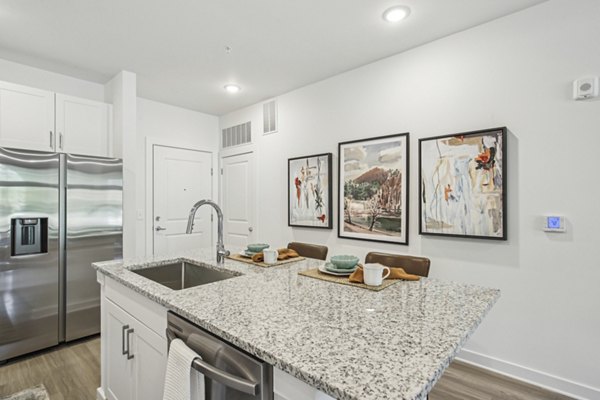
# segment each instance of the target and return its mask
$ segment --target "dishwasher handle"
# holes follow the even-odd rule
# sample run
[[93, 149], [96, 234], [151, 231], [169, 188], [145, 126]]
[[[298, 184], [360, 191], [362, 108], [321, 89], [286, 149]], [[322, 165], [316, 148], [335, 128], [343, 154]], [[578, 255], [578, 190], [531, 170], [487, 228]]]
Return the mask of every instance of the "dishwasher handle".
[[217, 368], [198, 358], [192, 363], [192, 367], [209, 378], [219, 382], [225, 385], [241, 392], [255, 396], [258, 394], [259, 383], [253, 382], [239, 377]]
[[[247, 394], [257, 396], [260, 384], [234, 375], [215, 367], [199, 357], [193, 361], [192, 368], [203, 374], [210, 379], [217, 381], [226, 386]], [[166, 335], [169, 343], [176, 338], [176, 337], [170, 329], [167, 329]]]

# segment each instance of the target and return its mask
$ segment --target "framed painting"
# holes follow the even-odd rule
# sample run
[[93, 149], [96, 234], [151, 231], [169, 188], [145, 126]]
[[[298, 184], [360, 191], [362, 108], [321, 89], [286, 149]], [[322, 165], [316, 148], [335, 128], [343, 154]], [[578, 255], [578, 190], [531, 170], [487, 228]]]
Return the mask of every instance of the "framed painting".
[[288, 226], [332, 229], [332, 174], [331, 170], [332, 160], [332, 152], [288, 159]]
[[421, 139], [419, 141], [420, 218], [419, 229], [420, 234], [503, 240], [507, 240], [506, 227], [507, 216], [506, 208], [506, 127], [496, 128]]
[[339, 198], [338, 237], [344, 238], [401, 244], [408, 245], [409, 133], [404, 133], [347, 142], [339, 143]]

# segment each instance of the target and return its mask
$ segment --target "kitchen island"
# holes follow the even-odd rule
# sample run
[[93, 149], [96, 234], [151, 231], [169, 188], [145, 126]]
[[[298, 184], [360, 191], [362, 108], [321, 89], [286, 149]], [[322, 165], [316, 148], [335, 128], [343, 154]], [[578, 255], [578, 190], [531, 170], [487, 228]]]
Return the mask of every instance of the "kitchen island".
[[[115, 296], [130, 304], [142, 299], [159, 307], [144, 313], [162, 328], [160, 309], [170, 310], [243, 350], [273, 365], [276, 370], [284, 372], [336, 399], [424, 399], [464, 344], [499, 297], [499, 290], [426, 278], [416, 282], [401, 281], [379, 292], [336, 284], [298, 275], [299, 271], [317, 267], [323, 261], [308, 259], [272, 268], [263, 268], [227, 259], [223, 267], [216, 267], [214, 249], [187, 253], [171, 257], [159, 257], [121, 262], [94, 263], [101, 284], [116, 284]], [[175, 291], [136, 274], [133, 270], [169, 263], [176, 259], [232, 271], [238, 277], [187, 289]], [[103, 364], [103, 387], [99, 392], [99, 398], [106, 396], [106, 384], [108, 371]], [[103, 340], [108, 323], [103, 311]], [[160, 347], [159, 339], [153, 335], [149, 341]], [[137, 292], [130, 296], [125, 290]], [[110, 301], [103, 298], [103, 306]], [[103, 297], [108, 294], [103, 288]]]

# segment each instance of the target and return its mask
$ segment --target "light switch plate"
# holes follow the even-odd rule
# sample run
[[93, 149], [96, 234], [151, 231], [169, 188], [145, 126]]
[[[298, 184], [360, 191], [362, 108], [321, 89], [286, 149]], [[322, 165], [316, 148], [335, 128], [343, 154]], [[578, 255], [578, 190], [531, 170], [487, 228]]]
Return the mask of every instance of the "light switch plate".
[[543, 230], [547, 232], [565, 232], [566, 230], [564, 217], [560, 216], [545, 216]]

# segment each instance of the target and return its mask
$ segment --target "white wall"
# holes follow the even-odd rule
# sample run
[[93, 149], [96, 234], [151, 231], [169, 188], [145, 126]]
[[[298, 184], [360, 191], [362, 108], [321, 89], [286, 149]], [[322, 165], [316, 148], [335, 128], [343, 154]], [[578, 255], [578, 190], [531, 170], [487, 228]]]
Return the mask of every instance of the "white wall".
[[56, 92], [104, 102], [104, 85], [97, 83], [83, 80], [60, 74], [1, 59], [0, 60], [0, 80]]
[[[583, 397], [600, 399], [600, 344], [600, 288], [600, 236], [595, 208], [600, 191], [597, 163], [600, 144], [600, 102], [575, 102], [570, 99], [571, 80], [589, 74], [600, 75], [600, 2], [593, 0], [569, 1], [552, 1], [278, 97], [280, 133], [261, 137], [261, 104], [222, 116], [221, 129], [251, 119], [258, 150], [259, 187], [270, 187], [259, 196], [259, 240], [283, 245], [291, 239], [329, 245], [331, 254], [349, 252], [362, 256], [372, 250], [424, 255], [432, 259], [432, 277], [500, 288], [503, 296], [468, 344], [463, 358]], [[335, 230], [328, 231], [287, 227], [286, 163], [288, 157], [327, 152], [334, 152], [334, 205], [337, 194], [337, 142], [408, 131], [411, 135], [409, 247], [338, 239]], [[418, 138], [488, 128], [506, 125], [510, 131], [508, 139], [508, 242], [426, 237], [418, 236]], [[548, 212], [566, 216], [568, 232], [564, 234], [542, 233], [540, 217]]]
[[[153, 235], [151, 217], [152, 198], [146, 195], [147, 186], [152, 180], [152, 171], [146, 169], [146, 148], [148, 139], [167, 145], [176, 147], [196, 149], [213, 152], [213, 163], [217, 162], [218, 144], [218, 117], [141, 98], [137, 99], [137, 153], [136, 158], [138, 179], [137, 184], [137, 214], [145, 217], [137, 220], [137, 255], [151, 254], [152, 250], [150, 245], [145, 242]], [[213, 192], [216, 199], [217, 192], [217, 178], [213, 182]]]

